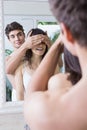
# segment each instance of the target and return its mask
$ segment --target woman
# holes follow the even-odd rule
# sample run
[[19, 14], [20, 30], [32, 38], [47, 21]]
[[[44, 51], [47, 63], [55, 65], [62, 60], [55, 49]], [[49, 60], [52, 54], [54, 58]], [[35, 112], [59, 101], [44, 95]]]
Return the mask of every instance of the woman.
[[[24, 58], [23, 62], [16, 71], [15, 74], [16, 72], [15, 80], [16, 84], [16, 88], [17, 100], [23, 100], [24, 98], [24, 94], [26, 91], [26, 89], [30, 81], [32, 76], [36, 70], [40, 63], [43, 58], [47, 52], [50, 46], [51, 46], [51, 42], [48, 37], [46, 32], [45, 32], [42, 30], [38, 28], [34, 28], [36, 29], [31, 29], [28, 34], [27, 36], [28, 38], [27, 42], [28, 42], [30, 37], [31, 38], [33, 39], [30, 41], [35, 42], [36, 39], [33, 40], [34, 35], [35, 36], [38, 37], [38, 41], [37, 44], [38, 42], [37, 46], [35, 43], [32, 48], [27, 50]], [[59, 67], [58, 65], [55, 71], [55, 73], [59, 71], [58, 69]]]

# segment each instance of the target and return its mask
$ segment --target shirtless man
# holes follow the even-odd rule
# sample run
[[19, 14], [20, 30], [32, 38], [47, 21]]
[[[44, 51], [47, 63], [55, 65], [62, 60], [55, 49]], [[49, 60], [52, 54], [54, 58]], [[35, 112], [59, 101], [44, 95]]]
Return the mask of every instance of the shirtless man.
[[[11, 22], [13, 23], [8, 24], [5, 29], [5, 33], [8, 39], [11, 43], [14, 49], [14, 52], [10, 55], [6, 57], [6, 73], [8, 78], [11, 83], [12, 86], [15, 90], [15, 84], [14, 75], [15, 77], [14, 72], [17, 67], [18, 67], [19, 63], [24, 55], [25, 54], [25, 50], [23, 51], [22, 52], [23, 48], [22, 50], [23, 47], [21, 47], [25, 40], [25, 36], [23, 26], [20, 24], [16, 22]], [[20, 54], [20, 55], [18, 58], [15, 53], [15, 52]], [[17, 51], [17, 50], [21, 52], [21, 53], [15, 51]], [[10, 69], [12, 72], [13, 73], [10, 73]], [[20, 48], [20, 50], [17, 49]], [[16, 61], [16, 62], [13, 61], [17, 60]], [[13, 66], [14, 64], [14, 68]]]
[[[28, 88], [26, 95], [24, 106], [24, 112], [25, 118], [31, 130], [87, 130], [87, 100], [86, 102], [87, 96], [87, 73], [86, 69], [87, 65], [87, 1], [85, 0], [78, 0], [78, 2], [75, 0], [49, 0], [50, 6], [52, 11], [54, 15], [57, 19], [60, 24], [61, 28], [61, 38], [56, 41], [50, 49], [38, 68], [35, 73]], [[57, 62], [58, 57], [61, 45], [61, 40], [62, 40], [66, 48], [74, 55], [78, 57], [80, 64], [82, 73], [82, 77], [78, 83], [71, 87], [70, 86], [71, 86], [67, 80], [67, 75], [63, 75], [63, 77], [61, 74], [54, 76], [53, 75]], [[69, 85], [70, 89], [59, 93], [58, 88], [60, 85], [65, 90]], [[50, 85], [52, 89], [53, 87], [52, 91], [49, 89]], [[48, 85], [48, 90], [47, 88]]]

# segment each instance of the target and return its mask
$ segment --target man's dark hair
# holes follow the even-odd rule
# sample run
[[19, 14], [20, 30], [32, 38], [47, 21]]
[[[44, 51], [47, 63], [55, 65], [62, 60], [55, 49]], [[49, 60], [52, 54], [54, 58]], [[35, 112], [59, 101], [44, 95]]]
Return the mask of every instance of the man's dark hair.
[[57, 20], [61, 23], [64, 23], [65, 25], [70, 31], [74, 39], [77, 40], [78, 43], [82, 46], [87, 46], [87, 0], [77, 0], [79, 1], [73, 0], [49, 0], [49, 1], [51, 8], [52, 11]]
[[15, 22], [13, 22], [9, 24], [8, 23], [5, 29], [5, 33], [8, 38], [9, 38], [9, 33], [12, 31], [17, 30], [21, 30], [24, 34], [24, 30], [22, 25], [17, 22], [13, 21]]

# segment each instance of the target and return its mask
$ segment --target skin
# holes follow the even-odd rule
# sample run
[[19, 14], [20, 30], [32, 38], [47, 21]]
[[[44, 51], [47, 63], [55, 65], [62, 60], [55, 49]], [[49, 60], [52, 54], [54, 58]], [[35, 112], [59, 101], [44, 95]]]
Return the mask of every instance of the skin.
[[[62, 29], [63, 32], [61, 38], [56, 41], [50, 49], [49, 51], [34, 74], [33, 78], [32, 78], [31, 82], [28, 87], [25, 100], [24, 107], [24, 112], [25, 118], [31, 130], [57, 130], [86, 130], [87, 128], [87, 115], [86, 117], [87, 109], [87, 100], [86, 102], [87, 94], [87, 75], [86, 67], [87, 65], [87, 50], [84, 46], [83, 49], [74, 38], [73, 38], [71, 33], [63, 23], [60, 23], [60, 25]], [[71, 88], [67, 89], [67, 91], [63, 91], [68, 87], [68, 82], [67, 78], [63, 78], [65, 79], [64, 84], [62, 80], [61, 86], [65, 85], [64, 90], [61, 91], [61, 87], [60, 88], [60, 93], [57, 91], [55, 91], [55, 87], [57, 87], [56, 83], [57, 83], [58, 78], [56, 76], [51, 83], [51, 88], [54, 90], [52, 91], [49, 90], [50, 86], [50, 83], [48, 88], [47, 90], [48, 83], [50, 79], [54, 72], [56, 66], [60, 48], [61, 44], [60, 40], [62, 40], [66, 48], [73, 54], [79, 58], [80, 66], [81, 64], [82, 73], [82, 77], [80, 81], [76, 84], [74, 86], [70, 85], [69, 87]], [[44, 66], [44, 71], [43, 69]], [[53, 82], [53, 87], [52, 85]], [[38, 115], [39, 112], [39, 117]]]

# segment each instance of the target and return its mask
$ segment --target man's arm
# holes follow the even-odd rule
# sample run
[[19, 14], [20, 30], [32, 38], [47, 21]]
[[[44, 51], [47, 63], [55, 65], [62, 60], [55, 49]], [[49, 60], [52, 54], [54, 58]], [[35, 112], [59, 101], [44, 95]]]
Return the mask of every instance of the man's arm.
[[19, 65], [22, 60], [22, 59], [24, 56], [27, 49], [23, 46], [25, 45], [22, 45], [21, 47], [14, 52], [9, 56], [6, 57], [5, 62], [6, 66], [5, 64], [6, 68], [6, 72], [7, 74], [11, 74], [14, 73], [16, 69]]
[[24, 57], [25, 54], [27, 49], [30, 49], [36, 45], [40, 43], [42, 42], [40, 41], [44, 41], [48, 46], [49, 48], [51, 44], [50, 45], [50, 41], [48, 37], [43, 35], [37, 35], [30, 37], [28, 36], [25, 42], [23, 43], [25, 44], [21, 44], [23, 45], [19, 48], [9, 56], [5, 58], [7, 59], [5, 60], [6, 62], [6, 73], [9, 74], [13, 74], [17, 68], [20, 64], [20, 62], [21, 62], [23, 57]]
[[6, 63], [6, 73], [9, 74], [13, 74], [17, 68], [20, 64], [25, 54], [27, 49], [31, 49], [33, 45], [33, 43], [34, 41], [32, 40], [37, 39], [34, 35], [33, 37], [27, 37], [26, 41], [22, 44], [20, 48], [19, 48], [10, 55], [11, 56], [6, 57], [6, 61], [5, 59]]

